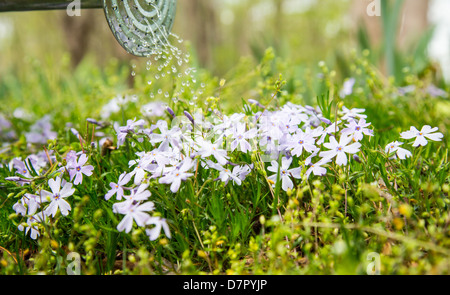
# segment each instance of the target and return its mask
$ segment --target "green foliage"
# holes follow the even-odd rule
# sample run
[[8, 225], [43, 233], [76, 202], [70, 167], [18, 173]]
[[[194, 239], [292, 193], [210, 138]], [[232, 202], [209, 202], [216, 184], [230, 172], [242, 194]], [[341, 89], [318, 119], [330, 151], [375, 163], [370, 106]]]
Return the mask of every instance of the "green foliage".
[[[63, 274], [69, 262], [66, 258], [68, 252], [81, 253], [82, 272], [86, 274], [204, 273], [225, 274], [365, 274], [368, 253], [375, 252], [381, 254], [381, 273], [400, 274], [414, 274], [447, 273], [449, 261], [449, 211], [448, 116], [443, 106], [448, 107], [448, 100], [431, 96], [423, 91], [433, 80], [409, 74], [407, 78], [417, 89], [405, 95], [398, 95], [397, 86], [379, 74], [369, 61], [370, 53], [356, 54], [348, 61], [352, 76], [356, 79], [353, 94], [338, 99], [336, 93], [342, 82], [322, 63], [319, 68], [320, 87], [293, 87], [288, 85], [308, 85], [303, 75], [289, 69], [270, 49], [256, 67], [244, 60], [221, 82], [200, 71], [196, 74], [206, 83], [204, 97], [214, 96], [214, 100], [205, 101], [205, 107], [220, 105], [222, 111], [239, 109], [237, 98], [255, 98], [272, 108], [289, 101], [301, 101], [310, 93], [316, 93], [318, 105], [333, 119], [336, 106], [342, 103], [354, 107], [365, 108], [367, 116], [376, 128], [374, 138], [364, 144], [364, 161], [352, 164], [351, 170], [332, 166], [327, 177], [311, 179], [285, 193], [276, 186], [273, 195], [265, 179], [265, 171], [257, 167], [242, 186], [228, 186], [208, 180], [215, 177], [200, 169], [196, 178], [174, 194], [157, 182], [151, 183], [150, 188], [155, 204], [170, 222], [173, 238], [150, 242], [141, 229], [136, 229], [129, 235], [116, 231], [118, 220], [103, 197], [108, 189], [107, 184], [115, 179], [127, 166], [127, 157], [134, 152], [132, 147], [103, 154], [100, 146], [96, 148], [84, 146], [98, 170], [79, 189], [73, 200], [70, 217], [56, 216], [37, 241], [31, 240], [16, 228], [24, 219], [12, 213], [12, 206], [26, 190], [3, 180], [12, 173], [5, 167], [1, 168], [0, 217], [1, 273], [43, 273]], [[79, 71], [81, 76], [90, 73], [91, 80], [77, 80], [77, 92], [60, 86], [65, 82], [46, 83], [46, 77], [38, 68], [29, 75], [37, 79], [33, 91], [33, 103], [41, 108], [25, 107], [37, 117], [47, 112], [47, 94], [63, 90], [59, 99], [52, 102], [55, 126], [62, 126], [71, 119], [82, 127], [84, 119], [91, 114], [99, 114], [100, 101], [107, 101], [111, 81], [121, 80], [120, 66], [116, 64], [102, 75], [94, 74], [87, 65]], [[399, 136], [397, 132], [422, 124], [438, 125], [446, 137], [442, 144], [434, 143], [416, 150], [412, 158], [401, 162], [391, 160], [382, 147]], [[20, 139], [1, 155], [4, 161], [14, 156], [24, 156], [33, 150], [26, 148], [22, 137], [30, 123], [13, 118]], [[76, 140], [60, 127], [58, 142], [47, 145], [60, 151], [57, 160]], [[149, 86], [140, 77], [131, 92], [138, 95]], [[132, 104], [121, 115], [128, 119], [137, 116], [138, 107]], [[172, 105], [179, 110], [193, 108], [181, 99]], [[66, 104], [69, 94], [82, 100]], [[91, 132], [88, 126], [82, 136], [89, 141]], [[33, 185], [40, 186], [46, 184], [43, 178]], [[14, 109], [14, 101], [3, 108]], [[31, 95], [24, 92], [24, 101]], [[20, 91], [32, 91], [21, 86]], [[280, 77], [284, 69], [288, 74]]]

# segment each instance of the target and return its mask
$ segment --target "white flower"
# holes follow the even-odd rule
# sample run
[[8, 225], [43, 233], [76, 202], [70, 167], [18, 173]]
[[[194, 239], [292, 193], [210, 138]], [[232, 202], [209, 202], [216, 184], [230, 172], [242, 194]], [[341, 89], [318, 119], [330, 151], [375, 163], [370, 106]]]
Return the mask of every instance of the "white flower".
[[409, 151], [399, 146], [403, 144], [402, 142], [395, 141], [390, 143], [385, 147], [385, 151], [388, 155], [395, 152], [397, 154], [393, 156], [393, 158], [396, 158], [396, 155], [402, 160], [408, 158], [412, 156], [412, 153]]
[[78, 158], [80, 159], [76, 160], [69, 165], [68, 164], [69, 170], [70, 180], [72, 181], [75, 176], [74, 182], [72, 182], [76, 185], [82, 183], [83, 179], [83, 174], [87, 176], [91, 176], [93, 173], [94, 167], [91, 165], [84, 165], [88, 162], [88, 157], [84, 153]]
[[156, 226], [150, 229], [146, 229], [146, 233], [149, 237], [150, 240], [153, 241], [157, 239], [160, 234], [161, 230], [162, 227], [164, 230], [165, 235], [170, 239], [171, 235], [169, 227], [166, 220], [160, 217], [152, 217], [147, 220], [146, 224], [149, 225], [154, 225]]
[[154, 202], [148, 202], [141, 204], [134, 201], [129, 200], [124, 202], [123, 206], [121, 206], [117, 213], [124, 214], [125, 216], [117, 226], [117, 230], [121, 232], [124, 231], [128, 234], [131, 230], [133, 225], [134, 220], [138, 226], [145, 226], [145, 224], [150, 217], [150, 215], [144, 212], [153, 211], [154, 209]]
[[314, 164], [311, 163], [310, 166], [305, 173], [305, 174], [308, 179], [311, 173], [312, 173], [317, 176], [322, 176], [326, 174], [327, 170], [326, 168], [322, 167], [324, 165], [330, 162], [330, 159], [323, 158], [316, 163]]
[[27, 215], [27, 211], [28, 211], [28, 215], [32, 215], [36, 212], [40, 205], [41, 201], [40, 196], [26, 193], [18, 202], [13, 205], [13, 210], [18, 214], [23, 216]]
[[238, 184], [236, 185], [241, 185], [241, 180], [238, 175], [238, 173], [241, 170], [237, 167], [239, 166], [234, 167], [233, 171], [229, 169], [218, 164], [211, 162], [213, 161], [208, 160], [207, 163], [208, 166], [217, 170], [220, 171], [219, 175], [219, 179], [226, 184], [227, 184], [230, 179], [232, 179], [234, 183]]
[[347, 96], [352, 94], [353, 92], [353, 88], [355, 84], [356, 81], [355, 78], [349, 78], [349, 79], [345, 81], [341, 90], [339, 94], [340, 97], [343, 98]]
[[[283, 157], [282, 159], [282, 163], [280, 169], [280, 179], [282, 182], [282, 189], [285, 191], [294, 187], [294, 185], [291, 179], [291, 176], [297, 179], [301, 179], [301, 167], [290, 169], [289, 168], [292, 162], [293, 158], [289, 158]], [[268, 170], [275, 173], [275, 174], [269, 177], [269, 181], [270, 179], [275, 185], [277, 181], [278, 170], [279, 166], [277, 161], [272, 161], [271, 166], [266, 169]]]
[[48, 183], [52, 191], [51, 193], [45, 190], [41, 190], [41, 196], [44, 200], [48, 198], [52, 201], [45, 210], [44, 213], [48, 216], [52, 215], [53, 217], [56, 215], [58, 208], [59, 208], [63, 216], [67, 216], [71, 208], [70, 204], [64, 199], [72, 195], [76, 191], [72, 187], [72, 183], [66, 181], [61, 190], [61, 178], [56, 176], [56, 179], [49, 179]]
[[345, 125], [348, 127], [344, 129], [341, 132], [342, 135], [347, 136], [352, 136], [352, 137], [355, 141], [359, 141], [363, 139], [363, 134], [369, 136], [373, 136], [373, 132], [371, 129], [365, 128], [371, 125], [371, 123], [366, 123], [366, 119], [362, 118], [357, 122], [352, 119], [348, 122], [350, 123]]
[[121, 202], [113, 204], [112, 208], [114, 213], [117, 213], [126, 214], [122, 212], [128, 212], [129, 209], [131, 205], [139, 204], [142, 202], [147, 200], [151, 195], [150, 191], [147, 190], [149, 184], [142, 184], [136, 189], [132, 190], [130, 195], [125, 195], [123, 196], [125, 200]]
[[125, 172], [120, 175], [117, 183], [111, 182], [110, 185], [111, 188], [105, 196], [105, 199], [108, 200], [115, 194], [116, 194], [116, 198], [117, 200], [121, 200], [124, 194], [123, 186], [124, 186], [130, 181], [131, 177], [131, 175]]
[[141, 184], [146, 174], [147, 170], [147, 168], [143, 165], [142, 161], [134, 160], [129, 161], [129, 163], [130, 168], [131, 167], [137, 163], [136, 167], [128, 174], [132, 177], [133, 175], [134, 177], [134, 184], [137, 185]]
[[155, 133], [152, 133], [150, 142], [153, 144], [157, 143], [161, 143], [159, 147], [159, 151], [165, 151], [169, 150], [169, 145], [174, 148], [181, 149], [180, 142], [180, 138], [182, 134], [180, 128], [176, 127], [169, 129], [166, 121], [160, 120], [156, 124], [160, 132], [159, 134]]
[[342, 120], [346, 120], [358, 118], [367, 118], [367, 116], [361, 113], [365, 112], [365, 109], [356, 108], [350, 109], [346, 108], [348, 107], [343, 106], [342, 109], [342, 111], [343, 115]]
[[184, 181], [195, 174], [187, 172], [188, 171], [194, 166], [194, 161], [188, 157], [184, 160], [180, 166], [180, 167], [175, 168], [175, 169], [159, 179], [159, 183], [170, 184], [171, 184], [170, 190], [174, 193], [178, 191], [181, 184], [181, 181]]
[[443, 134], [439, 132], [433, 133], [434, 132], [438, 130], [438, 127], [432, 128], [428, 125], [426, 125], [422, 127], [421, 131], [417, 130], [414, 126], [411, 126], [409, 131], [402, 132], [400, 135], [401, 138], [406, 139], [410, 139], [415, 138], [415, 140], [413, 144], [414, 147], [422, 146], [426, 146], [428, 143], [427, 138], [434, 141], [441, 141], [443, 137]]
[[319, 156], [323, 158], [330, 159], [336, 157], [336, 164], [341, 165], [347, 165], [347, 158], [346, 153], [350, 154], [354, 154], [358, 152], [361, 145], [358, 141], [352, 144], [348, 145], [352, 140], [352, 137], [348, 136], [341, 136], [339, 143], [336, 140], [332, 135], [329, 143], [323, 143], [324, 147], [328, 148], [329, 151], [320, 152]]
[[25, 230], [25, 234], [29, 234], [27, 233], [30, 232], [30, 236], [34, 241], [40, 234], [37, 225], [38, 224], [44, 222], [46, 219], [46, 217], [42, 211], [40, 212], [35, 214], [29, 217], [28, 218], [26, 222], [27, 225], [25, 229], [21, 223], [18, 227], [18, 228], [21, 232]]
[[209, 141], [202, 139], [198, 139], [197, 143], [200, 147], [198, 150], [197, 154], [201, 156], [203, 158], [207, 158], [211, 156], [212, 156], [217, 160], [219, 164], [223, 165], [227, 164], [229, 158], [226, 150], [220, 148], [221, 141], [220, 141], [216, 143], [212, 143]]
[[311, 134], [298, 130], [289, 140], [287, 144], [285, 144], [291, 151], [292, 155], [299, 156], [302, 154], [303, 150], [305, 150], [310, 153], [314, 152], [317, 148], [318, 149], [315, 145], [315, 140]]
[[231, 150], [233, 151], [238, 147], [239, 147], [241, 152], [246, 153], [251, 150], [251, 146], [247, 139], [251, 139], [255, 137], [258, 130], [254, 129], [253, 129], [246, 131], [246, 125], [243, 123], [239, 123], [233, 128], [233, 132], [232, 137], [234, 140], [231, 144]]
[[319, 137], [316, 142], [317, 145], [322, 145], [324, 142], [327, 135], [331, 135], [338, 132], [340, 129], [338, 125], [342, 122], [340, 121], [339, 121], [331, 124], [327, 127], [325, 129], [321, 126], [311, 130], [311, 135], [314, 137]]

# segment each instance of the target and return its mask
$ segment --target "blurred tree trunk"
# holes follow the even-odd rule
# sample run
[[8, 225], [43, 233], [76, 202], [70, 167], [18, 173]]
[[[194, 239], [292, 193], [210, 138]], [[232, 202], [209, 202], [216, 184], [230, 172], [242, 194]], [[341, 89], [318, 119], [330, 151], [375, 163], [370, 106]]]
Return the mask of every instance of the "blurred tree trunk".
[[[401, 50], [408, 46], [410, 41], [413, 41], [419, 37], [427, 29], [428, 25], [427, 17], [429, 4], [429, 0], [404, 0], [401, 16], [399, 18], [397, 41], [397, 45]], [[354, 20], [359, 24], [360, 22], [366, 26], [371, 41], [374, 46], [378, 46], [382, 43], [383, 39], [382, 16], [369, 16], [367, 13], [367, 8], [374, 0], [353, 0], [352, 10], [351, 13]]]
[[274, 2], [275, 9], [274, 22], [274, 46], [276, 50], [280, 55], [281, 53], [282, 48], [283, 32], [284, 32], [283, 21], [284, 18], [283, 11], [284, 0], [273, 0]]
[[177, 18], [180, 18], [181, 24], [182, 36], [186, 39], [191, 40], [196, 51], [198, 60], [200, 66], [210, 68], [212, 67], [212, 52], [214, 45], [218, 43], [217, 18], [215, 6], [215, 1], [209, 0], [184, 0], [182, 1], [178, 1], [178, 9]]
[[83, 10], [80, 16], [73, 17], [69, 16], [65, 13], [62, 14], [62, 18], [61, 22], [64, 33], [64, 37], [66, 41], [68, 51], [70, 52], [72, 66], [75, 67], [79, 64], [87, 52], [89, 43], [90, 36], [92, 32], [92, 28], [94, 28], [96, 23], [96, 19], [93, 15], [93, 11], [89, 10]]
[[80, 16], [69, 16], [64, 12], [60, 12], [60, 22], [62, 26], [64, 38], [66, 43], [67, 49], [71, 56], [71, 60], [73, 68], [77, 67], [87, 53], [92, 51], [96, 56], [99, 64], [103, 64], [113, 57], [126, 62], [135, 57], [125, 51], [116, 40], [110, 29], [102, 9], [84, 9]]

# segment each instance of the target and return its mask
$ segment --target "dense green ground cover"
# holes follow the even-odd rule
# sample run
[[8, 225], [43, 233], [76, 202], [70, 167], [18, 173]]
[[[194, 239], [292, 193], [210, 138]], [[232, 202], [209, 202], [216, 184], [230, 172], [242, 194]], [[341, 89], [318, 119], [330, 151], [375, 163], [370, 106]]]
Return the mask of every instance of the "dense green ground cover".
[[[448, 274], [450, 270], [450, 238], [448, 136], [450, 105], [445, 84], [436, 84], [431, 67], [417, 72], [407, 65], [402, 69], [403, 81], [385, 78], [372, 63], [370, 52], [356, 53], [347, 61], [348, 77], [341, 77], [323, 62], [314, 68], [307, 68], [276, 57], [270, 48], [261, 60], [244, 59], [222, 79], [202, 69], [186, 71], [187, 63], [184, 68], [157, 79], [159, 60], [147, 67], [135, 66], [131, 77], [128, 67], [112, 62], [101, 72], [87, 60], [72, 74], [67, 61], [59, 64], [62, 74], [55, 75], [51, 69], [29, 59], [29, 73], [24, 77], [9, 73], [0, 82], [3, 145], [0, 154], [0, 274], [64, 274], [71, 260], [66, 257], [71, 251], [81, 254], [81, 273], [86, 274], [200, 274], [367, 274], [369, 263], [380, 262], [380, 274]], [[161, 119], [171, 124], [174, 120], [166, 106], [184, 120], [179, 127], [185, 132], [200, 125], [199, 109], [206, 118], [242, 113], [248, 130], [253, 128], [262, 111], [276, 112], [293, 103], [310, 116], [321, 114], [323, 119], [315, 124], [326, 128], [328, 123], [340, 120], [339, 130], [345, 129], [343, 107], [363, 109], [373, 134], [350, 142], [360, 144], [356, 153], [345, 157], [346, 165], [340, 165], [335, 158], [325, 164], [327, 174], [304, 176], [309, 168], [307, 151], [293, 157], [290, 187], [283, 185], [281, 169], [269, 169], [275, 164], [263, 159], [265, 149], [258, 143], [248, 151], [227, 149], [230, 170], [237, 164], [253, 168], [239, 185], [234, 178], [225, 183], [219, 170], [203, 166], [208, 159], [216, 161], [217, 157], [183, 153], [183, 158], [192, 155], [196, 164], [189, 170], [192, 174], [175, 190], [146, 169], [143, 182], [153, 205], [151, 216], [165, 218], [171, 234], [164, 231], [155, 239], [149, 239], [150, 225], [140, 226], [135, 223], [128, 234], [119, 225], [124, 215], [113, 210], [115, 197], [106, 200], [105, 196], [122, 173], [134, 171], [129, 161], [136, 160], [136, 152], [151, 152], [160, 142], [151, 140], [153, 135], [134, 125], [122, 133], [118, 127], [142, 118], [146, 127], [154, 126]], [[35, 240], [17, 227], [26, 226], [27, 218], [12, 208], [27, 194], [41, 195], [53, 188], [51, 180], [58, 177], [73, 184], [73, 192], [66, 199], [71, 207], [66, 216], [60, 209], [46, 218], [46, 222], [31, 223], [40, 233]], [[84, 174], [82, 183], [76, 184], [70, 173], [58, 169], [67, 164], [69, 151], [85, 152], [93, 169], [90, 176]], [[426, 125], [437, 128], [443, 136], [440, 141], [428, 139], [425, 146], [412, 146], [414, 140], [400, 137], [413, 126], [419, 130]], [[42, 166], [29, 162], [21, 177], [12, 161], [15, 157], [23, 160], [31, 154], [41, 154]], [[397, 140], [403, 142], [402, 147], [412, 153], [404, 160], [385, 149], [388, 144]], [[141, 109], [152, 101], [163, 101], [166, 105], [146, 113]], [[325, 144], [341, 136], [335, 130], [326, 135]], [[41, 144], [30, 138], [33, 131], [45, 136]], [[32, 125], [49, 113], [49, 125]], [[315, 112], [307, 113], [306, 105], [319, 106]], [[111, 98], [126, 97], [121, 103], [111, 103]], [[304, 130], [307, 124], [302, 120], [296, 125]], [[122, 144], [117, 141], [120, 134], [127, 137]], [[327, 146], [316, 144], [322, 153]], [[282, 155], [274, 160], [281, 164]], [[194, 115], [194, 124], [188, 120]], [[126, 186], [134, 187], [131, 180]]]

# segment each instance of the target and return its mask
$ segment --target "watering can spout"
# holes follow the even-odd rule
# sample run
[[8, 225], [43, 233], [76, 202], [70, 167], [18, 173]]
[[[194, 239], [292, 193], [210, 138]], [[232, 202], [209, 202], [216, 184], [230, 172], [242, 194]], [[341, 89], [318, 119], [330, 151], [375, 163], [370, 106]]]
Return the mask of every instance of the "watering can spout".
[[136, 56], [145, 57], [166, 50], [171, 47], [169, 40], [170, 32], [172, 28], [175, 16], [177, 0], [77, 0], [73, 1], [65, 0], [0, 0], [0, 12], [17, 11], [25, 11], [67, 9], [71, 4], [76, 5], [83, 9], [94, 8], [103, 8], [109, 25], [114, 35], [117, 40], [127, 52]]

